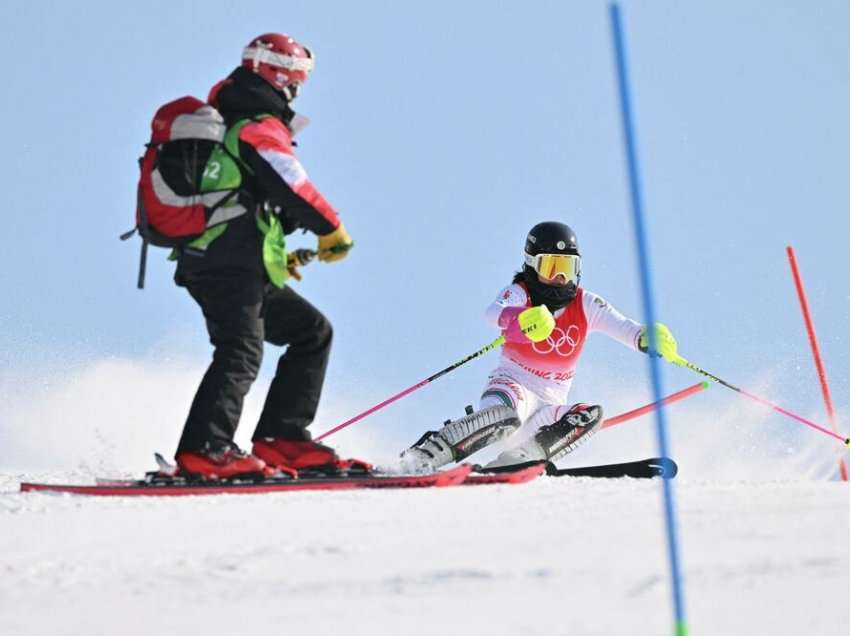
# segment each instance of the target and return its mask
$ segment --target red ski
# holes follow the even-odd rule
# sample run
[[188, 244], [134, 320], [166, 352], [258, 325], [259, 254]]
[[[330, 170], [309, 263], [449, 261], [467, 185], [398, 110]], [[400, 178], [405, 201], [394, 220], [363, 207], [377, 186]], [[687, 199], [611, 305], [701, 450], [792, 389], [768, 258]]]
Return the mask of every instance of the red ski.
[[94, 485], [50, 484], [24, 482], [19, 486], [22, 492], [39, 492], [62, 493], [99, 496], [170, 496], [265, 493], [314, 490], [345, 490], [371, 488], [403, 488], [448, 487], [462, 484], [473, 470], [470, 464], [462, 464], [452, 469], [419, 475], [396, 475], [368, 473], [364, 475], [296, 478], [238, 479], [202, 481], [177, 478], [138, 480], [103, 480]]

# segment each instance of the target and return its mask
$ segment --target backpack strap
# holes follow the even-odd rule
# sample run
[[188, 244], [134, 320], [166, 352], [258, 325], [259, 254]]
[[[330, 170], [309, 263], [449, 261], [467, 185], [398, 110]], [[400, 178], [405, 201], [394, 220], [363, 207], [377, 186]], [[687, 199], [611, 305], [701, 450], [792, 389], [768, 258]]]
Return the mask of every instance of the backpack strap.
[[223, 206], [233, 199], [239, 192], [241, 188], [235, 188], [229, 193], [221, 199], [214, 205], [208, 209], [207, 218], [212, 217], [216, 210]]
[[[144, 286], [146, 270], [148, 243], [147, 237], [140, 231], [139, 233], [142, 240], [140, 255], [139, 270], [137, 282], [137, 288], [141, 290]], [[139, 217], [139, 222], [146, 224], [147, 222], [141, 188], [140, 186], [137, 191], [137, 202]], [[128, 232], [121, 236], [122, 240], [126, 240], [133, 232]], [[138, 222], [134, 231], [139, 227]]]
[[230, 127], [225, 134], [224, 141], [222, 145], [225, 152], [242, 168], [250, 175], [254, 177], [254, 172], [244, 161], [240, 156], [239, 145], [239, 136], [243, 127], [250, 123], [261, 121], [271, 115], [265, 114], [239, 120]]
[[140, 255], [139, 274], [138, 273], [137, 288], [140, 289], [144, 289], [144, 284], [145, 280], [147, 256], [148, 242], [146, 238], [142, 237], [142, 243]]

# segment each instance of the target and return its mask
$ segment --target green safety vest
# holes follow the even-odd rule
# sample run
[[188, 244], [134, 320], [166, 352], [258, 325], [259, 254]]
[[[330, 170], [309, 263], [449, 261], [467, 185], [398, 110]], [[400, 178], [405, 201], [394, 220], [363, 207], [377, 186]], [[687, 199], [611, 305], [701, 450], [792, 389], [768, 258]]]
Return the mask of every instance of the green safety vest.
[[[216, 146], [207, 161], [201, 183], [201, 193], [231, 191], [237, 190], [242, 185], [242, 169], [253, 176], [253, 171], [241, 160], [239, 152], [239, 137], [242, 127], [258, 119], [243, 119], [234, 124], [225, 134], [223, 146]], [[263, 236], [262, 256], [265, 268], [270, 281], [279, 288], [283, 288], [288, 278], [286, 242], [282, 226], [276, 215], [270, 213], [266, 219], [262, 210], [258, 209], [255, 216], [257, 226]], [[210, 227], [199, 237], [187, 245], [200, 250], [204, 250], [227, 230], [227, 221]], [[235, 194], [222, 208], [239, 205]], [[260, 119], [271, 115], [263, 115]]]

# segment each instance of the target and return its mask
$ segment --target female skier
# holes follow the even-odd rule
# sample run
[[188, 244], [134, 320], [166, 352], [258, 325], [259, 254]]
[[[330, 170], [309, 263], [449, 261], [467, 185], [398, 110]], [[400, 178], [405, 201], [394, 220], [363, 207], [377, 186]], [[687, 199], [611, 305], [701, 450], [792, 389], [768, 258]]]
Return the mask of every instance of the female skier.
[[[429, 431], [401, 455], [403, 468], [412, 471], [427, 471], [464, 458], [492, 443], [513, 434], [522, 426], [529, 435], [520, 442], [502, 453], [486, 467], [493, 468], [541, 460], [556, 461], [588, 439], [602, 423], [602, 409], [600, 405], [580, 403], [569, 405], [567, 401], [575, 370], [587, 337], [591, 332], [600, 332], [634, 350], [646, 352], [648, 348], [647, 328], [624, 316], [600, 297], [580, 287], [581, 259], [575, 233], [567, 225], [557, 222], [543, 222], [534, 226], [527, 236], [524, 253], [524, 267], [486, 310], [487, 321], [501, 329], [506, 341], [497, 367], [491, 372], [480, 399], [479, 409], [455, 421], [447, 421], [440, 431]], [[678, 359], [676, 341], [666, 326], [656, 322], [656, 347], [660, 356], [671, 363]]]

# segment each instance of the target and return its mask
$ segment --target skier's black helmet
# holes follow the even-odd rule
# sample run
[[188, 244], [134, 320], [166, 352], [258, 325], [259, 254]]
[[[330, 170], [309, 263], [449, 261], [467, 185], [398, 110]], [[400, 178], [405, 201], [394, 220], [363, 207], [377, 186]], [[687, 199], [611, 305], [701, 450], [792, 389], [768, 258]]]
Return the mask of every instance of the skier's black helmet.
[[[534, 305], [545, 304], [551, 311], [555, 311], [567, 305], [576, 297], [581, 276], [581, 259], [576, 234], [568, 225], [558, 222], [548, 221], [536, 224], [528, 233], [525, 244], [523, 269], [516, 279], [524, 282]], [[552, 279], [557, 269], [569, 282], [564, 286], [545, 283], [546, 278]], [[543, 280], [539, 279], [539, 274], [544, 276]]]
[[578, 242], [574, 231], [567, 224], [551, 221], [538, 223], [529, 232], [525, 244], [525, 253], [531, 256], [545, 253], [550, 254], [568, 254], [579, 255]]

